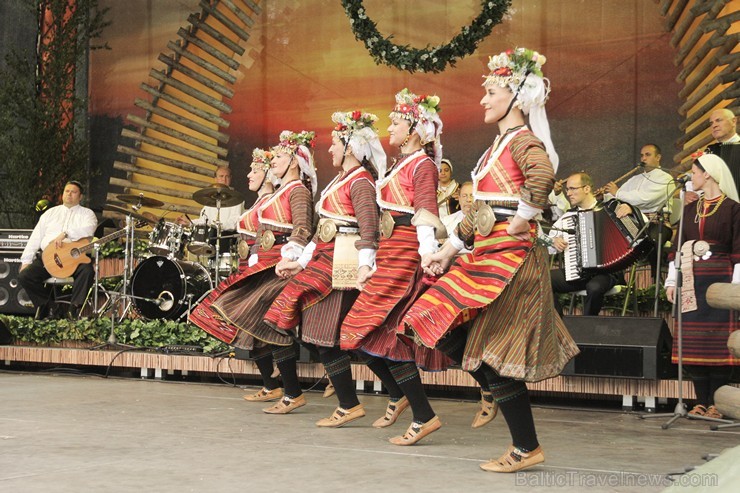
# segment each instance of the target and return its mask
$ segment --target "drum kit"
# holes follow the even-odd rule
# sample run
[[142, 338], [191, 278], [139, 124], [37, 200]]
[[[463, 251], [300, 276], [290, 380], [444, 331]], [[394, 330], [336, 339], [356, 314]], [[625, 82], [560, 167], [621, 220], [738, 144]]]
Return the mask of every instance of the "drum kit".
[[[193, 224], [189, 227], [159, 219], [149, 213], [140, 213], [142, 207], [161, 208], [165, 203], [143, 195], [116, 195], [122, 205], [106, 204], [104, 209], [122, 214], [126, 217], [123, 279], [119, 293], [108, 292], [100, 285], [97, 273], [98, 249], [95, 250], [96, 273], [93, 305], [98, 308], [97, 296], [99, 291], [113, 301], [112, 305], [107, 303], [95, 312], [95, 316], [114, 307], [115, 302], [121, 300], [124, 304], [112, 310], [113, 318], [123, 319], [132, 307], [138, 315], [146, 319], [180, 320], [218, 284], [219, 280], [236, 270], [236, 234], [222, 235], [220, 209], [240, 204], [244, 199], [240, 193], [223, 185], [218, 184], [196, 191], [192, 198], [201, 205], [217, 208], [217, 218], [212, 224]], [[152, 226], [148, 238], [148, 256], [135, 263], [134, 256], [134, 239], [144, 231], [134, 231], [141, 226]], [[196, 257], [198, 261], [188, 260], [188, 253]], [[111, 339], [115, 338], [111, 328]]]

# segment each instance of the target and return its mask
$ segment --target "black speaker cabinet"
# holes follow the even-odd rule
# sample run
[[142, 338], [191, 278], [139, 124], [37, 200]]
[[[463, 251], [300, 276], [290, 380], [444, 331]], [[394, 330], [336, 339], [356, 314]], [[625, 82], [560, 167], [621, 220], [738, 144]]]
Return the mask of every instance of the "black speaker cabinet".
[[562, 374], [568, 376], [597, 376], [654, 380], [676, 377], [676, 367], [670, 363], [672, 338], [664, 319], [648, 317], [607, 317], [585, 316], [568, 316], [564, 318], [566, 326], [582, 352], [567, 364]]
[[20, 263], [21, 250], [0, 250], [0, 313], [12, 315], [31, 315], [36, 312], [25, 290], [19, 285], [18, 278], [18, 274]]

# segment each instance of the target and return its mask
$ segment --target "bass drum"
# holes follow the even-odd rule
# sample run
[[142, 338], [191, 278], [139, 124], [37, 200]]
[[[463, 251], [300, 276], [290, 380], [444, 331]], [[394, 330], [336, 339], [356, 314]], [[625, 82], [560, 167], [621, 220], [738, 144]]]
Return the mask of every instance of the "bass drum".
[[143, 317], [147, 319], [165, 319], [174, 320], [178, 318], [187, 310], [189, 305], [194, 305], [205, 292], [212, 288], [212, 280], [207, 270], [199, 264], [169, 258], [161, 256], [153, 256], [142, 261], [133, 272], [131, 286], [136, 311]]

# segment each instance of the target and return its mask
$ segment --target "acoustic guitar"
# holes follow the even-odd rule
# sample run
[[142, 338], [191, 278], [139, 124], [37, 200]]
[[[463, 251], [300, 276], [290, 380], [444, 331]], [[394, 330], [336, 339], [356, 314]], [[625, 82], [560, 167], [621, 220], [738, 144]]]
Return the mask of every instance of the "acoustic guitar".
[[97, 244], [102, 245], [125, 235], [127, 231], [125, 228], [100, 238], [92, 243], [89, 238], [85, 238], [72, 242], [64, 243], [58, 249], [52, 241], [42, 252], [42, 261], [45, 268], [53, 277], [60, 278], [71, 277], [79, 265], [90, 263], [92, 259], [86, 254], [92, 251]]

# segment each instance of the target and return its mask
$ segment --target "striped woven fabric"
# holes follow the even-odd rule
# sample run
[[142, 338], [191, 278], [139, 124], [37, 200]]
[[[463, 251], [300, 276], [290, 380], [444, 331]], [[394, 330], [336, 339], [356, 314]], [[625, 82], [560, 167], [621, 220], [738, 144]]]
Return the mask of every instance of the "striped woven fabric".
[[[698, 310], [682, 313], [683, 351], [683, 363], [689, 365], [740, 365], [740, 359], [734, 358], [727, 347], [728, 336], [737, 328], [736, 316], [732, 311], [712, 308], [707, 304], [706, 295], [707, 290], [710, 285], [717, 282], [726, 283], [731, 281], [733, 268], [728, 254], [714, 252], [708, 260], [693, 261], [694, 285]], [[672, 361], [677, 364], [677, 351], [678, 337], [674, 337]]]
[[332, 290], [330, 294], [320, 302], [305, 309], [302, 314], [302, 321], [300, 327], [300, 336], [302, 341], [322, 347], [337, 347], [339, 343], [339, 334], [341, 325], [345, 316], [350, 310], [359, 294], [359, 290]]
[[[284, 286], [285, 282], [274, 275], [274, 267], [281, 257], [280, 253], [281, 245], [275, 245], [270, 251], [259, 251], [259, 263], [231, 275], [204, 299], [190, 314], [189, 321], [220, 340], [244, 349], [253, 349], [254, 341], [245, 334], [239, 335], [243, 330], [245, 324], [255, 323], [251, 316], [254, 311], [248, 304], [249, 297], [254, 296], [258, 301], [264, 296], [269, 296], [274, 292], [271, 302]], [[282, 285], [276, 288], [273, 278], [281, 281]], [[261, 315], [256, 322], [262, 323]], [[283, 336], [284, 341], [289, 339]], [[269, 307], [269, 301], [265, 308]]]
[[265, 315], [265, 322], [274, 327], [284, 330], [294, 330], [301, 321], [301, 311], [323, 300], [332, 290], [332, 264], [334, 243], [318, 242], [312, 258], [305, 270], [296, 275], [275, 300]]
[[558, 376], [570, 359], [578, 354], [579, 350], [554, 308], [549, 269], [549, 257], [544, 246], [536, 245], [532, 249], [512, 280], [499, 296], [472, 321], [461, 367], [466, 371], [475, 370], [484, 362], [502, 376], [530, 382], [535, 382]]
[[[434, 347], [448, 332], [474, 316], [477, 311], [487, 306], [495, 300], [509, 283], [531, 249], [532, 241], [521, 241], [509, 236], [506, 232], [509, 222], [497, 222], [488, 238], [476, 234], [474, 251], [459, 258], [446, 274], [436, 281], [407, 312], [399, 329], [407, 332], [412, 330], [417, 341], [428, 347]], [[530, 234], [535, 235], [535, 223], [530, 224]]]
[[398, 226], [393, 231], [391, 238], [381, 240], [376, 259], [378, 268], [345, 318], [341, 328], [340, 345], [343, 350], [361, 350], [367, 353], [395, 361], [415, 361], [418, 366], [431, 371], [444, 369], [450, 362], [448, 358], [438, 351], [416, 345], [404, 337], [398, 337], [396, 329], [406, 311], [426, 287], [422, 280], [418, 250], [419, 246], [415, 228], [411, 226]]

